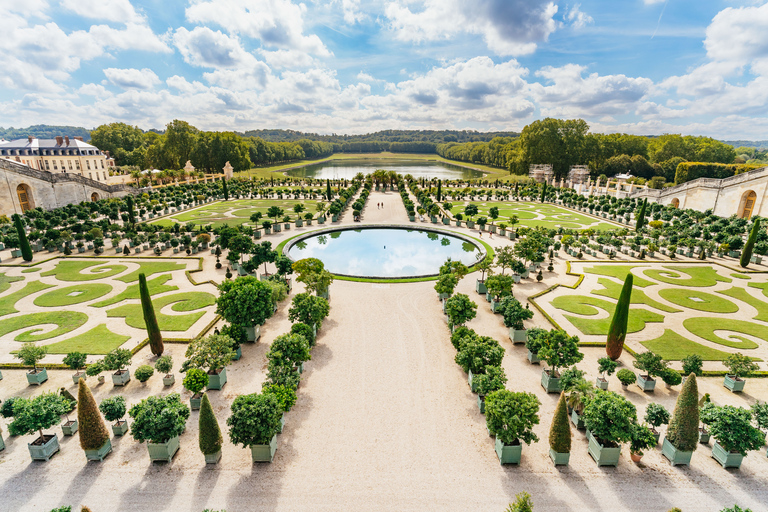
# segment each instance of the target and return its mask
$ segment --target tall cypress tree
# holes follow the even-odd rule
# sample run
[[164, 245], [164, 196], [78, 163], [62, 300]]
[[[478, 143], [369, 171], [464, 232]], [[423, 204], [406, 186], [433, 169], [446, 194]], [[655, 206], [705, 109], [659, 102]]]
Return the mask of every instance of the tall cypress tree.
[[647, 197], [641, 205], [639, 212], [637, 216], [636, 225], [636, 232], [639, 232], [643, 227], [645, 223], [645, 218], [647, 206]]
[[544, 203], [547, 190], [547, 185], [546, 180], [543, 184], [541, 193], [540, 202]]
[[757, 236], [759, 232], [760, 226], [760, 220], [758, 217], [755, 221], [747, 241], [743, 249], [740, 260], [740, 266], [745, 268], [749, 265], [752, 255]]
[[18, 214], [13, 214], [14, 224], [17, 231], [19, 242], [19, 247], [22, 253], [23, 260], [28, 262], [33, 259], [33, 255], [31, 247], [24, 228], [21, 216]]
[[330, 201], [332, 200], [332, 192], [331, 188], [330, 181], [331, 180], [327, 179], [326, 188], [326, 193], [327, 201], [331, 202]]
[[557, 404], [552, 421], [549, 434], [549, 441], [550, 449], [557, 453], [569, 453], [571, 448], [571, 433], [566, 404], [565, 393], [561, 392], [560, 398]]
[[126, 204], [128, 212], [129, 222], [131, 224], [135, 224], [136, 221], [135, 216], [135, 204], [134, 199], [132, 195], [128, 195], [126, 198]]
[[85, 450], [99, 450], [109, 439], [109, 434], [90, 389], [86, 383], [84, 378], [79, 379], [78, 396], [78, 405], [77, 409], [78, 413], [79, 437], [81, 447]]
[[695, 373], [691, 373], [686, 380], [678, 397], [673, 414], [667, 430], [666, 439], [676, 448], [681, 451], [695, 451], [698, 445], [699, 411], [697, 382]]
[[437, 201], [440, 202], [441, 200], [441, 188], [442, 180], [438, 180], [437, 189]]
[[519, 182], [515, 182], [515, 185], [514, 194], [517, 198], [518, 197], [519, 187]]
[[161, 356], [164, 350], [163, 339], [157, 321], [154, 309], [144, 273], [139, 273], [139, 287], [142, 309], [146, 327], [148, 333], [150, 349], [153, 354], [157, 356]]
[[221, 448], [223, 441], [221, 431], [211, 405], [207, 394], [203, 394], [199, 415], [199, 448], [204, 455], [211, 455], [217, 453]]
[[225, 201], [229, 199], [229, 193], [227, 183], [225, 177], [221, 177], [222, 184], [222, 188]]
[[622, 355], [624, 341], [626, 337], [630, 302], [633, 283], [633, 274], [628, 272], [612, 318], [607, 339], [606, 348], [607, 357], [615, 361]]

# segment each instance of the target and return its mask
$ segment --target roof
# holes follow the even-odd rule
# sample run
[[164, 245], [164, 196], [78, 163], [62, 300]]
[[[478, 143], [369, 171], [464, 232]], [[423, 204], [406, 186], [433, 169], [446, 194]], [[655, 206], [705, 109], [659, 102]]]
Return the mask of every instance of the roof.
[[5, 149], [64, 149], [68, 148], [72, 149], [91, 150], [99, 150], [97, 147], [82, 141], [70, 137], [67, 144], [67, 139], [63, 139], [63, 143], [59, 146], [57, 139], [43, 139], [33, 138], [30, 142], [29, 138], [21, 138], [9, 141], [0, 141], [0, 148]]

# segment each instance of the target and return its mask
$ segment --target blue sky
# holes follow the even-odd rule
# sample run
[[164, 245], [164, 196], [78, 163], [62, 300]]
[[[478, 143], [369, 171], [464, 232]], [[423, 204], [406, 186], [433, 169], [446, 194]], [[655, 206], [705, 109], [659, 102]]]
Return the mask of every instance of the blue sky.
[[642, 0], [562, 2], [543, 0], [305, 0], [192, 0], [186, 3], [155, 0], [0, 0], [0, 14], [8, 31], [0, 41], [4, 72], [0, 77], [0, 126], [23, 126], [40, 123], [81, 125], [90, 128], [106, 122], [121, 121], [147, 128], [160, 127], [177, 117], [204, 129], [284, 128], [323, 133], [364, 133], [381, 129], [445, 129], [518, 130], [537, 118], [585, 118], [594, 131], [646, 134], [674, 133], [699, 134], [726, 139], [766, 139], [768, 99], [768, 3], [764, 0]]

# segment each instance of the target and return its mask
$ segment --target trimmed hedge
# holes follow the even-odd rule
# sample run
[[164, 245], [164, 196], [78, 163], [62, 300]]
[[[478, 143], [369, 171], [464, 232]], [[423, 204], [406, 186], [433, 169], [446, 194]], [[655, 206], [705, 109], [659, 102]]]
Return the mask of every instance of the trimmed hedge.
[[747, 172], [763, 167], [762, 165], [708, 163], [696, 162], [682, 162], [678, 164], [675, 175], [675, 185], [701, 178], [712, 178], [721, 179]]

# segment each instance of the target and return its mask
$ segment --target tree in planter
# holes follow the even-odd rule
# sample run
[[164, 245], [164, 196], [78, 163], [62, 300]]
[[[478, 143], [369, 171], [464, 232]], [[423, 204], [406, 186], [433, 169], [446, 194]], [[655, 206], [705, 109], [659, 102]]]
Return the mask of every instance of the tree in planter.
[[135, 370], [134, 374], [137, 380], [143, 383], [147, 381], [154, 374], [154, 370], [152, 366], [148, 365], [141, 365]]
[[199, 447], [204, 456], [213, 455], [221, 451], [223, 440], [221, 431], [210, 402], [208, 395], [203, 395], [201, 403], [198, 422], [199, 428]]
[[232, 443], [246, 447], [256, 445], [268, 445], [281, 428], [281, 417], [282, 413], [276, 397], [272, 394], [250, 394], [237, 396], [231, 406], [231, 415], [226, 422], [229, 427], [229, 436]]
[[21, 349], [14, 355], [15, 358], [20, 359], [25, 366], [32, 366], [34, 370], [30, 373], [37, 373], [38, 370], [36, 366], [38, 362], [44, 358], [47, 353], [47, 348], [43, 346], [38, 346], [30, 342], [23, 344]]
[[607, 357], [602, 358], [598, 359], [598, 370], [600, 374], [599, 380], [606, 381], [609, 376], [613, 374], [616, 370], [618, 363], [614, 361]]
[[646, 426], [635, 423], [631, 426], [631, 432], [629, 440], [630, 444], [630, 452], [633, 457], [633, 460], [638, 461], [644, 455], [644, 451], [656, 445], [657, 440], [653, 430]]
[[163, 374], [166, 378], [170, 377], [173, 365], [173, 361], [170, 355], [159, 357], [155, 364], [155, 369], [159, 372]]
[[86, 367], [86, 376], [98, 377], [104, 370], [104, 366], [102, 360], [94, 362]]
[[752, 415], [758, 427], [765, 430], [768, 430], [768, 402], [762, 402], [758, 401], [752, 405], [751, 409]]
[[633, 426], [636, 422], [636, 408], [631, 402], [622, 396], [610, 391], [597, 390], [593, 396], [588, 400], [583, 412], [583, 419], [586, 427], [600, 444], [607, 446], [611, 446], [630, 441], [633, 430]]
[[207, 373], [201, 369], [197, 368], [190, 368], [187, 372], [183, 380], [183, 386], [193, 394], [193, 399], [200, 399], [202, 390], [209, 384], [209, 378]]
[[492, 434], [505, 445], [516, 445], [522, 442], [528, 444], [539, 440], [533, 430], [533, 426], [539, 424], [539, 418], [538, 413], [541, 401], [532, 393], [522, 392], [513, 392], [506, 390], [499, 390], [488, 395], [485, 402], [487, 427]]
[[690, 354], [682, 359], [682, 372], [684, 375], [688, 375], [692, 373], [699, 377], [703, 375], [703, 361], [700, 355], [696, 354]]
[[128, 415], [134, 420], [131, 426], [131, 434], [134, 439], [142, 444], [145, 440], [156, 444], [162, 444], [179, 435], [185, 430], [186, 422], [190, 414], [190, 408], [182, 402], [178, 393], [171, 393], [164, 396], [151, 396], [143, 400], [129, 409]]
[[297, 366], [311, 359], [310, 345], [306, 338], [299, 334], [284, 334], [274, 338], [266, 357], [270, 359], [274, 358], [278, 359], [283, 358], [286, 363]]
[[80, 352], [70, 352], [64, 359], [63, 361], [68, 367], [76, 372], [74, 376], [83, 376], [81, 371], [85, 366], [87, 356], [88, 355]]
[[606, 346], [606, 352], [608, 357], [614, 361], [618, 360], [622, 353], [627, 331], [627, 326], [633, 281], [633, 274], [629, 273], [627, 275], [614, 312], [609, 329]]
[[262, 384], [262, 394], [272, 394], [277, 399], [281, 412], [287, 412], [294, 406], [297, 400], [296, 390], [290, 387], [278, 384], [272, 384], [266, 382]]
[[658, 435], [656, 428], [669, 423], [670, 419], [670, 413], [663, 405], [656, 403], [650, 403], [646, 408], [644, 419], [652, 428], [653, 434]]
[[493, 265], [493, 257], [487, 255], [487, 256], [475, 264], [475, 269], [481, 271], [481, 277], [479, 280], [480, 283], [484, 283], [486, 272], [490, 277], [493, 273], [492, 269]]
[[315, 343], [314, 334], [312, 328], [308, 325], [301, 322], [299, 322], [292, 324], [290, 334], [298, 334], [304, 336], [312, 347]]
[[740, 353], [730, 354], [725, 360], [724, 364], [729, 370], [728, 375], [732, 375], [738, 380], [748, 377], [753, 372], [759, 369], [758, 363], [753, 362], [751, 358]]
[[748, 267], [754, 250], [754, 246], [760, 231], [760, 220], [758, 217], [754, 222], [752, 229], [745, 245], [744, 246], [740, 259], [740, 266], [744, 268]]
[[290, 321], [295, 322], [300, 322], [309, 325], [314, 325], [319, 329], [323, 320], [329, 313], [330, 309], [328, 301], [321, 297], [311, 295], [307, 293], [296, 294], [292, 301], [292, 305], [289, 309], [288, 316]]
[[149, 344], [152, 354], [156, 356], [161, 356], [164, 350], [163, 338], [157, 322], [156, 316], [147, 284], [145, 273], [138, 274], [139, 284], [139, 289], [143, 315], [149, 339]]
[[570, 428], [566, 403], [565, 393], [561, 392], [553, 417], [549, 433], [549, 444], [551, 452], [560, 453], [570, 453], [572, 436]]
[[472, 336], [465, 340], [462, 344], [455, 358], [455, 362], [467, 373], [470, 371], [475, 375], [486, 373], [488, 366], [500, 366], [504, 355], [505, 351], [495, 339], [485, 336]]
[[529, 308], [524, 308], [518, 300], [513, 297], [509, 296], [502, 299], [498, 310], [502, 315], [505, 327], [514, 329], [515, 330], [524, 330], [524, 320], [528, 320], [533, 317], [533, 313]]
[[451, 335], [451, 342], [454, 347], [457, 351], [460, 350], [464, 343], [470, 339], [477, 338], [477, 335], [474, 330], [471, 329], [464, 326], [458, 326]]
[[667, 441], [679, 451], [684, 452], [691, 452], [695, 451], [698, 445], [699, 435], [699, 413], [697, 380], [695, 374], [690, 374], [682, 388], [681, 392], [678, 396], [671, 420], [667, 429], [665, 442]]
[[267, 373], [266, 378], [270, 384], [281, 385], [295, 390], [298, 386], [300, 382], [300, 375], [297, 368], [291, 363], [288, 363], [284, 357], [279, 353], [274, 357], [268, 358]]
[[485, 366], [485, 373], [478, 374], [476, 379], [473, 379], [473, 384], [475, 384], [475, 390], [479, 396], [484, 397], [493, 392], [504, 389], [507, 382], [507, 377], [503, 369], [499, 366]]
[[493, 296], [495, 301], [499, 301], [504, 297], [512, 295], [512, 290], [514, 283], [512, 276], [504, 275], [495, 275], [488, 278], [486, 282], [486, 287], [489, 293]]
[[103, 360], [103, 366], [106, 371], [114, 371], [118, 374], [124, 373], [126, 367], [131, 365], [132, 359], [132, 355], [130, 350], [117, 348], [113, 350], [106, 355]]
[[196, 368], [204, 371], [209, 375], [214, 375], [231, 363], [232, 359], [235, 355], [235, 351], [232, 349], [233, 341], [229, 336], [221, 334], [214, 334], [201, 338], [197, 338], [190, 343], [185, 353], [186, 360], [182, 364], [181, 371], [186, 373], [189, 369]]
[[656, 354], [650, 351], [637, 354], [635, 361], [633, 361], [633, 366], [647, 373], [643, 376], [647, 380], [661, 376], [667, 368], [668, 363], [662, 359], [661, 355]]
[[579, 362], [583, 359], [584, 354], [579, 351], [578, 346], [579, 339], [575, 336], [569, 336], [564, 330], [552, 329], [541, 341], [541, 346], [538, 353], [540, 358], [546, 362], [550, 367], [550, 375], [555, 378], [559, 377], [558, 368], [570, 366]]
[[13, 220], [17, 233], [19, 245], [22, 255], [23, 260], [28, 262], [33, 260], [33, 253], [23, 225], [21, 216], [17, 214], [13, 214]]
[[721, 406], [710, 404], [703, 412], [710, 433], [721, 447], [728, 453], [737, 453], [745, 457], [748, 451], [760, 449], [765, 443], [765, 434], [752, 424], [752, 417], [749, 409], [727, 405]]
[[116, 395], [103, 399], [99, 405], [99, 409], [102, 413], [107, 421], [114, 422], [117, 426], [126, 413], [126, 402], [124, 396]]
[[10, 435], [25, 435], [37, 432], [40, 436], [31, 444], [42, 445], [48, 441], [42, 432], [60, 423], [60, 418], [68, 407], [68, 402], [57, 393], [47, 392], [32, 398], [18, 397], [13, 403], [13, 421], [8, 425]]
[[272, 300], [272, 292], [271, 288], [253, 276], [243, 276], [233, 281], [226, 280], [218, 286], [220, 294], [216, 301], [216, 313], [220, 315], [231, 324], [239, 325], [247, 328], [261, 325], [274, 313], [274, 304]]
[[476, 317], [477, 304], [470, 299], [466, 294], [456, 294], [445, 301], [445, 308], [451, 325], [457, 326], [461, 325]]
[[528, 330], [528, 335], [526, 340], [525, 345], [529, 352], [538, 355], [538, 351], [540, 350], [543, 338], [548, 335], [548, 330], [537, 327], [535, 327]]
[[449, 296], [449, 297], [453, 294], [454, 290], [458, 283], [459, 279], [455, 274], [451, 273], [444, 273], [439, 275], [437, 282], [434, 287], [434, 289], [437, 293], [442, 295], [445, 294]]
[[620, 381], [621, 385], [625, 387], [635, 382], [636, 380], [636, 375], [629, 369], [624, 368], [617, 371], [617, 377], [619, 381]]
[[278, 255], [277, 251], [273, 250], [271, 242], [267, 241], [264, 241], [253, 246], [252, 251], [253, 256], [251, 260], [255, 267], [263, 263], [264, 265], [264, 274], [268, 275], [267, 264], [275, 261]]
[[78, 385], [78, 413], [79, 439], [82, 450], [100, 450], [110, 438], [109, 434], [90, 389], [86, 384], [85, 380], [81, 379]]

